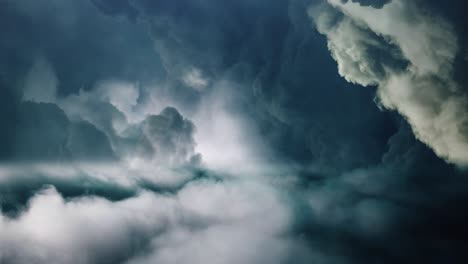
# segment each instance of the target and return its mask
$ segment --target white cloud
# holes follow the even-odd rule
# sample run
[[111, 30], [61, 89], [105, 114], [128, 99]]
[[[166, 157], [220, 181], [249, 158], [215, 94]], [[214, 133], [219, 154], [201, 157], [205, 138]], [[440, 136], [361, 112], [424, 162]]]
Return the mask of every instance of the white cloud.
[[182, 81], [188, 86], [198, 91], [203, 91], [209, 83], [209, 80], [203, 76], [203, 74], [201, 70], [197, 68], [193, 67], [185, 73], [182, 77]]
[[[364, 6], [349, 1], [345, 3], [338, 0], [329, 0], [335, 11], [325, 9], [324, 13], [310, 12], [320, 32], [327, 36], [329, 49], [338, 64], [339, 72], [347, 81], [366, 86], [372, 84], [378, 85], [377, 94], [383, 106], [399, 111], [410, 123], [417, 138], [431, 147], [436, 154], [452, 163], [462, 166], [468, 165], [468, 118], [466, 114], [468, 107], [467, 96], [453, 79], [453, 64], [458, 51], [457, 38], [450, 24], [441, 18], [431, 14], [427, 10], [411, 1], [395, 0], [380, 9]], [[334, 20], [328, 18], [336, 15], [337, 11], [343, 14], [342, 18]], [[406, 61], [407, 65], [399, 64], [398, 61]], [[395, 47], [401, 51], [400, 53], [389, 47]]]
[[133, 116], [134, 108], [137, 104], [137, 102], [139, 95], [139, 90], [138, 86], [134, 83], [124, 81], [110, 80], [105, 80], [107, 81], [102, 81], [97, 84], [95, 90], [92, 91], [93, 96], [97, 96], [99, 99], [110, 103], [123, 113], [124, 113], [128, 120], [133, 120]]
[[91, 196], [66, 200], [53, 188], [49, 188], [37, 194], [30, 203], [29, 209], [13, 220], [0, 215], [0, 260], [10, 263], [102, 263], [103, 258], [113, 263], [128, 262], [133, 263], [204, 263], [217, 260], [217, 263], [256, 263], [260, 261], [279, 262], [278, 258], [286, 257], [291, 242], [280, 236], [290, 225], [290, 213], [281, 200], [279, 193], [266, 185], [249, 182], [232, 182], [218, 183], [206, 181], [192, 183], [174, 196], [163, 196], [143, 191], [138, 196], [117, 202], [113, 202]]
[[[2, 218], [0, 222], [0, 228], [2, 235], [0, 239], [0, 258], [9, 263], [98, 263], [102, 258], [117, 259], [124, 257], [128, 249], [138, 245], [138, 241], [133, 239], [139, 236], [143, 237], [153, 235], [165, 227], [171, 216], [168, 208], [173, 201], [147, 193], [134, 198], [117, 203], [113, 203], [103, 199], [90, 197], [66, 202], [54, 189], [48, 189], [36, 196], [30, 205], [30, 209], [17, 219]], [[159, 204], [155, 209], [154, 204]]]
[[288, 209], [284, 208], [275, 193], [266, 186], [252, 185], [244, 183], [235, 184], [196, 184], [188, 187], [181, 192], [178, 199], [182, 208], [187, 212], [188, 219], [198, 219], [206, 227], [202, 228], [193, 227], [189, 229], [181, 227], [176, 227], [163, 235], [154, 239], [151, 244], [154, 250], [153, 254], [141, 257], [129, 263], [266, 263], [279, 263], [281, 258], [287, 257], [287, 249], [290, 245], [288, 240], [280, 238], [280, 234], [288, 228], [290, 224]]
[[394, 0], [389, 3], [380, 9], [364, 6], [349, 1], [345, 4], [338, 0], [329, 0], [330, 3], [340, 9], [346, 16], [350, 18], [361, 26], [387, 38], [388, 41], [397, 44], [401, 49], [405, 57], [410, 61], [414, 71], [420, 74], [428, 74], [445, 75], [450, 74], [457, 51], [457, 38], [453, 31], [452, 27], [449, 23], [426, 10], [412, 1], [404, 0]]
[[345, 78], [349, 82], [365, 86], [376, 85], [382, 80], [384, 74], [383, 70], [377, 67], [378, 62], [375, 61], [366, 50], [361, 47], [365, 46], [372, 47], [379, 49], [381, 44], [371, 33], [357, 26], [354, 21], [345, 18], [336, 27], [328, 28], [335, 18], [334, 15], [327, 12], [321, 12], [316, 15], [316, 22], [318, 30], [329, 38], [328, 47], [333, 57], [338, 63], [338, 68], [339, 74]]
[[257, 172], [264, 169], [267, 151], [257, 130], [251, 125], [251, 121], [232, 109], [239, 106], [231, 106], [236, 100], [235, 88], [237, 84], [231, 82], [227, 80], [221, 80], [213, 84], [214, 89], [212, 93], [204, 97], [193, 117], [193, 121], [197, 128], [197, 131], [194, 136], [197, 143], [196, 149], [203, 157], [203, 161], [208, 167], [238, 174], [243, 174], [239, 172]]

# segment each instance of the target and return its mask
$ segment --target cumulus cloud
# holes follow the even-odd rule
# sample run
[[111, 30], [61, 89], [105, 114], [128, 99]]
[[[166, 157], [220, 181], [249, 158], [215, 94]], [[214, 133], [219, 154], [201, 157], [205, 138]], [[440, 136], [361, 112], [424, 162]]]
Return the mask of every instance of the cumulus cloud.
[[[93, 163], [53, 164], [21, 164], [17, 166], [1, 166], [0, 175], [1, 207], [16, 205], [16, 209], [7, 210], [0, 218], [0, 259], [8, 264], [34, 261], [38, 263], [102, 263], [103, 259], [113, 263], [204, 263], [214, 259], [220, 263], [256, 263], [266, 261], [273, 263], [308, 263], [313, 260], [322, 263], [360, 263], [367, 260], [383, 261], [392, 257], [391, 250], [404, 255], [396, 260], [408, 260], [418, 255], [399, 248], [402, 244], [411, 249], [425, 248], [430, 242], [416, 240], [419, 245], [407, 245], [416, 239], [407, 235], [405, 230], [396, 229], [403, 217], [417, 217], [418, 213], [407, 211], [408, 204], [419, 202], [430, 208], [433, 200], [444, 197], [443, 191], [434, 192], [430, 198], [423, 193], [426, 187], [395, 192], [395, 186], [411, 186], [405, 177], [421, 174], [425, 179], [439, 175], [438, 166], [447, 166], [435, 157], [428, 159], [410, 143], [405, 143], [411, 135], [407, 129], [402, 130], [391, 140], [390, 149], [381, 165], [349, 172], [337, 178], [306, 182], [290, 168], [271, 167], [267, 178], [252, 174], [242, 176], [217, 174], [209, 171], [158, 170], [155, 165], [120, 162], [97, 164]], [[431, 165], [424, 172], [418, 172], [417, 160], [422, 158], [422, 163]], [[403, 240], [398, 246], [384, 242], [390, 237]], [[433, 231], [425, 233], [432, 239]], [[369, 250], [374, 250], [376, 255], [368, 254]]]
[[[105, 200], [91, 197], [80, 200], [67, 202], [52, 188], [43, 191], [31, 202], [30, 209], [17, 219], [13, 220], [2, 217], [1, 226], [3, 236], [0, 248], [0, 257], [4, 262], [11, 263], [37, 262], [42, 263], [99, 263], [103, 261], [116, 262], [124, 260], [130, 255], [129, 249], [140, 246], [146, 236], [159, 231], [164, 227], [166, 219], [157, 217], [158, 212], [150, 204], [157, 201], [154, 197], [148, 194], [116, 204]], [[158, 201], [160, 210], [164, 210], [164, 200]], [[24, 246], [28, 247], [27, 252], [19, 249]]]
[[203, 263], [216, 259], [218, 263], [255, 263], [259, 261], [282, 262], [278, 259], [287, 257], [290, 242], [280, 235], [288, 228], [290, 213], [282, 202], [278, 193], [266, 186], [240, 182], [220, 183], [201, 181], [189, 185], [174, 196], [166, 196], [144, 191], [134, 197], [115, 202], [92, 196], [65, 200], [52, 186], [37, 193], [30, 202], [27, 210], [14, 219], [0, 216], [0, 229], [2, 233], [0, 247], [0, 261], [8, 263], [22, 263], [26, 262], [45, 263], [143, 263]]
[[466, 94], [453, 77], [454, 62], [458, 51], [457, 38], [451, 25], [442, 18], [429, 14], [425, 9], [416, 3], [402, 0], [393, 1], [379, 9], [360, 5], [358, 3], [330, 0], [329, 4], [333, 7], [324, 12], [311, 13], [319, 31], [327, 36], [329, 49], [338, 64], [339, 72], [347, 81], [366, 86], [376, 84], [379, 101], [383, 106], [400, 112], [410, 123], [416, 136], [423, 142], [427, 144], [440, 156], [452, 163], [464, 166], [468, 163], [468, 145], [466, 111], [468, 102]]
[[[61, 97], [57, 96], [56, 91], [57, 85], [54, 72], [45, 59], [40, 59], [32, 67], [26, 78], [26, 84], [23, 94], [23, 101], [20, 105], [21, 120], [24, 124], [20, 123], [18, 128], [17, 143], [15, 150], [22, 155], [32, 155], [37, 158], [41, 155], [32, 153], [42, 153], [42, 159], [48, 159], [43, 153], [53, 152], [52, 157], [76, 160], [116, 158], [151, 161], [167, 167], [189, 163], [193, 165], [200, 163], [200, 155], [195, 152], [195, 142], [193, 138], [195, 127], [193, 123], [181, 115], [176, 108], [166, 107], [158, 114], [136, 109], [140, 104], [140, 91], [137, 85], [126, 81], [108, 80], [97, 82], [93, 89], [89, 90], [80, 89], [79, 93]], [[37, 131], [30, 133], [34, 122], [39, 122], [38, 131], [43, 131], [48, 125], [48, 137], [38, 141]], [[46, 144], [35, 148], [34, 144]], [[59, 125], [61, 130], [53, 133]], [[49, 118], [49, 123], [41, 122]], [[36, 103], [44, 100], [49, 103]]]
[[[438, 17], [429, 20], [416, 4], [399, 0], [338, 0], [313, 13], [319, 33], [327, 35], [331, 58], [324, 37], [310, 28], [310, 16], [305, 12], [310, 0], [168, 1], [121, 0], [55, 1], [39, 4], [30, 0], [0, 2], [0, 55], [0, 263], [226, 263], [411, 263], [454, 262], [465, 257], [465, 209], [467, 177], [414, 138], [411, 128], [395, 113], [379, 111], [373, 102], [373, 89], [347, 89], [356, 85], [377, 86], [381, 104], [398, 110], [409, 119], [414, 131], [435, 114], [442, 101], [451, 103], [459, 88], [444, 92], [441, 87], [456, 87], [450, 73], [457, 68], [453, 62], [453, 29]], [[452, 112], [461, 107], [455, 104], [444, 114], [447, 124], [452, 124]], [[439, 130], [432, 132], [445, 141], [447, 136]], [[339, 63], [339, 72], [348, 82], [338, 77], [335, 60]], [[424, 42], [417, 50], [409, 39], [415, 43]]]
[[[66, 113], [78, 123], [87, 122], [95, 126], [106, 134], [106, 139], [111, 143], [113, 150], [117, 156], [123, 159], [128, 159], [135, 160], [142, 159], [147, 161], [157, 163], [162, 166], [175, 166], [182, 165], [187, 163], [196, 164], [200, 161], [200, 155], [195, 152], [195, 142], [193, 138], [195, 133], [195, 126], [191, 121], [185, 118], [174, 107], [166, 107], [158, 114], [148, 114], [144, 119], [139, 121], [135, 120], [131, 121], [127, 119], [127, 116], [132, 115], [131, 111], [126, 114], [119, 109], [135, 99], [127, 96], [119, 97], [118, 88], [116, 93], [111, 92], [102, 94], [100, 88], [91, 92], [84, 92], [77, 96], [72, 96], [62, 100], [59, 104], [64, 108]], [[108, 98], [107, 94], [112, 94], [112, 98]], [[117, 104], [114, 100], [121, 100]], [[94, 133], [90, 131], [82, 133]]]
[[195, 142], [193, 138], [195, 127], [192, 122], [182, 117], [180, 113], [175, 108], [167, 107], [158, 115], [150, 115], [141, 123], [143, 134], [144, 132], [151, 143], [156, 153], [155, 154], [162, 164], [182, 164], [185, 162], [199, 162], [200, 156], [195, 153]]
[[[180, 3], [137, 1], [123, 1], [116, 5], [113, 1], [101, 0], [96, 2], [99, 9], [116, 11], [111, 14], [118, 17], [131, 15], [134, 8], [139, 11], [137, 17], [149, 26], [155, 49], [161, 57], [166, 73], [166, 82], [151, 88], [151, 113], [159, 113], [167, 102], [196, 123], [199, 135], [211, 130], [239, 140], [224, 140], [222, 135], [217, 137], [206, 134], [207, 141], [200, 142], [199, 146], [210, 152], [210, 156], [226, 164], [233, 164], [227, 154], [249, 160], [251, 156], [262, 157], [265, 153], [251, 155], [244, 152], [246, 148], [257, 148], [256, 140], [267, 142], [275, 153], [307, 166], [327, 167], [331, 170], [341, 170], [369, 162], [375, 162], [384, 150], [387, 134], [393, 133], [386, 114], [379, 112], [373, 103], [371, 91], [344, 89], [347, 83], [336, 80], [335, 66], [320, 43], [320, 36], [310, 29], [310, 21], [305, 11], [309, 1], [302, 0], [284, 1], [237, 1], [226, 4], [211, 0], [204, 2], [184, 1]], [[218, 97], [219, 90], [230, 90], [223, 95], [230, 106], [229, 112], [217, 107], [207, 110]], [[212, 121], [217, 124], [205, 123], [209, 118], [198, 118], [200, 109], [204, 111], [214, 111]], [[226, 150], [223, 155], [216, 155], [221, 142]], [[357, 109], [351, 101], [358, 101], [361, 109]], [[256, 129], [262, 134], [258, 137], [252, 132]], [[217, 144], [204, 144], [209, 141], [213, 142], [218, 138]], [[345, 97], [336, 96], [346, 90]], [[133, 6], [130, 10], [121, 6], [128, 5]], [[372, 122], [372, 127], [362, 128]], [[226, 88], [223, 83], [232, 83]], [[239, 122], [233, 119], [247, 119]], [[244, 137], [256, 138], [250, 141]], [[141, 98], [149, 98], [142, 93]], [[350, 133], [338, 133], [345, 130]]]

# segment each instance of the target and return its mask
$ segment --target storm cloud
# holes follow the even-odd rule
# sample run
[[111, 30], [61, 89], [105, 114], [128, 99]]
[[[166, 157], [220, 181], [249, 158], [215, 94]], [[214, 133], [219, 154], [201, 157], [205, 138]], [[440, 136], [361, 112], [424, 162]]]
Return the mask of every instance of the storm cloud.
[[462, 0], [445, 3], [440, 1], [372, 0], [256, 0], [225, 1], [207, 0], [160, 1], [134, 0], [46, 1], [40, 4], [30, 0], [0, 2], [0, 263], [125, 263], [130, 264], [169, 263], [465, 263], [468, 229], [465, 222], [468, 200], [466, 109], [466, 23]]
[[[432, 147], [437, 154], [451, 162], [464, 167], [468, 161], [466, 123], [465, 119], [467, 106], [465, 90], [453, 78], [453, 69], [458, 51], [457, 37], [450, 23], [440, 17], [428, 15], [424, 8], [409, 1], [393, 1], [380, 9], [362, 6], [354, 3], [343, 3], [339, 1], [328, 1], [336, 10], [329, 9], [323, 13], [319, 12], [315, 17], [318, 30], [328, 38], [328, 46], [339, 66], [339, 72], [347, 81], [365, 86], [373, 85], [378, 86], [377, 95], [381, 104], [387, 108], [396, 110], [404, 116], [412, 126], [415, 134], [420, 140]], [[335, 22], [332, 17], [340, 17]]]

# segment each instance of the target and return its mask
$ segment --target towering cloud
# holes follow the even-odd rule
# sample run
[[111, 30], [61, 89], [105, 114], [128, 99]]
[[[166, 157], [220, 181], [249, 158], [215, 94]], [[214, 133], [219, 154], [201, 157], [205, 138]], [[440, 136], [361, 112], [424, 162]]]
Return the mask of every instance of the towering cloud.
[[424, 9], [420, 2], [394, 0], [378, 9], [349, 1], [329, 0], [330, 7], [326, 7], [320, 11], [310, 11], [319, 32], [327, 36], [329, 49], [337, 63], [340, 75], [350, 82], [365, 86], [374, 85], [378, 87], [377, 95], [381, 104], [387, 108], [396, 110], [407, 119], [418, 139], [427, 144], [440, 156], [453, 163], [463, 166], [468, 165], [468, 104], [466, 91], [454, 79], [454, 66], [458, 50], [457, 38], [452, 27], [448, 22]]

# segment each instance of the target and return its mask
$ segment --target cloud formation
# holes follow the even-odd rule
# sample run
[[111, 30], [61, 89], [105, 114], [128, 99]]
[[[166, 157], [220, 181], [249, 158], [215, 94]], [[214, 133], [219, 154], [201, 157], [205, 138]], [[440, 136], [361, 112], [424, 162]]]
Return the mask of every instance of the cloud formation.
[[[277, 262], [277, 258], [286, 258], [290, 242], [280, 235], [287, 230], [290, 220], [290, 212], [281, 201], [279, 193], [262, 184], [236, 182], [216, 183], [201, 180], [188, 185], [174, 196], [161, 195], [143, 190], [136, 196], [114, 202], [91, 195], [69, 199], [65, 199], [54, 187], [48, 187], [36, 193], [28, 204], [28, 209], [13, 219], [1, 216], [0, 221], [0, 230], [2, 234], [0, 246], [0, 261], [7, 263], [23, 263], [32, 261], [38, 263], [151, 263], [205, 263], [216, 258], [218, 263], [257, 263], [261, 261]], [[270, 251], [272, 247], [276, 249], [274, 254]], [[224, 211], [227, 206], [230, 210]]]
[[[466, 263], [468, 174], [440, 158], [427, 146], [450, 153], [450, 161], [463, 156], [462, 142], [450, 143], [463, 129], [454, 123], [454, 112], [466, 109], [453, 103], [464, 98], [464, 41], [462, 13], [463, 0], [424, 2], [373, 0], [331, 1], [313, 0], [248, 0], [230, 1], [208, 0], [153, 1], [141, 0], [53, 0], [38, 4], [31, 0], [0, 0], [0, 263], [124, 263], [129, 264], [164, 263], [324, 263], [337, 264], [374, 263]], [[307, 12], [311, 3], [323, 6]], [[314, 18], [317, 30], [313, 30], [309, 14]], [[356, 86], [377, 86], [377, 89], [361, 89]], [[381, 111], [380, 105], [398, 111]], [[377, 92], [379, 106], [373, 102]]]
[[366, 86], [373, 85], [378, 86], [377, 95], [381, 104], [386, 108], [395, 110], [402, 114], [412, 126], [414, 132], [418, 139], [427, 144], [440, 156], [453, 163], [463, 166], [468, 165], [468, 134], [466, 129], [468, 121], [465, 117], [468, 103], [465, 91], [454, 79], [453, 74], [455, 59], [458, 54], [458, 42], [452, 26], [442, 18], [429, 14], [420, 4], [402, 0], [395, 0], [379, 9], [359, 5], [358, 3], [330, 0], [329, 3], [332, 7], [323, 12], [311, 13], [319, 32], [327, 36], [329, 49], [337, 62], [340, 75], [350, 82]]

